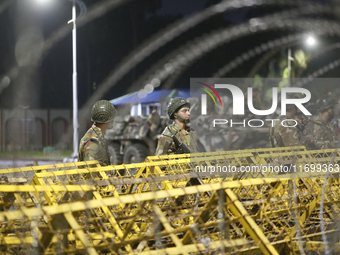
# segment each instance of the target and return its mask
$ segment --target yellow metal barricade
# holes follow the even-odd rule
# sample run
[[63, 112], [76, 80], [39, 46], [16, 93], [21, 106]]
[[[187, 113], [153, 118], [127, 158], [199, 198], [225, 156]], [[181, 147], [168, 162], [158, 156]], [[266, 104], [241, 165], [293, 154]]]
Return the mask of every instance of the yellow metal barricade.
[[[94, 161], [0, 170], [0, 184], [1, 204], [0, 221], [2, 226], [0, 248], [3, 253], [36, 253], [53, 254], [57, 253], [122, 254], [194, 254], [198, 253], [209, 254], [279, 254], [296, 253], [312, 251], [316, 254], [321, 254], [326, 250], [323, 241], [325, 237], [334, 242], [333, 247], [337, 248], [340, 213], [338, 200], [340, 193], [338, 177], [340, 156], [336, 150], [308, 151], [302, 147], [251, 150], [149, 157], [142, 163], [101, 167]], [[237, 172], [216, 171], [219, 166], [232, 166]], [[275, 169], [269, 174], [270, 167]], [[328, 182], [324, 183], [327, 175]], [[288, 171], [281, 171], [285, 167]]]

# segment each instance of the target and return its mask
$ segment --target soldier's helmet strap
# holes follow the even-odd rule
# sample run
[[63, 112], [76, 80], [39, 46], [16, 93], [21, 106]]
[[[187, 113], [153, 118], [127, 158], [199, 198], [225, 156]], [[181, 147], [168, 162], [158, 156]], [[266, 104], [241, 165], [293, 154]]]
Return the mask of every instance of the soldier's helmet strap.
[[174, 132], [172, 131], [170, 126], [165, 127], [168, 129], [171, 135], [171, 138], [175, 136], [177, 132], [176, 130], [176, 133], [172, 133]]
[[175, 134], [172, 132], [174, 131], [172, 131], [170, 126], [166, 126], [165, 130], [162, 132], [162, 135], [169, 137], [171, 137], [166, 135], [165, 134], [166, 130], [168, 129], [171, 134], [172, 135], [176, 135], [178, 132], [176, 129], [175, 132], [176, 130]]
[[170, 132], [169, 126], [167, 126], [162, 133], [163, 136], [170, 138], [171, 138], [173, 137], [165, 134], [167, 129], [169, 129], [170, 133], [172, 134], [171, 130]]

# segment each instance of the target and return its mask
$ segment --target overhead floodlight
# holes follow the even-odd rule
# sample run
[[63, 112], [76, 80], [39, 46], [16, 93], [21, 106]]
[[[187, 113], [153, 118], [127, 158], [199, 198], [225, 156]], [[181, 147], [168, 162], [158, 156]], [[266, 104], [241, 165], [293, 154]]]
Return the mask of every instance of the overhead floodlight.
[[313, 36], [309, 36], [306, 40], [307, 45], [310, 46], [314, 46], [316, 44], [316, 40]]
[[40, 3], [45, 4], [49, 2], [51, 2], [51, 0], [36, 0], [36, 2]]

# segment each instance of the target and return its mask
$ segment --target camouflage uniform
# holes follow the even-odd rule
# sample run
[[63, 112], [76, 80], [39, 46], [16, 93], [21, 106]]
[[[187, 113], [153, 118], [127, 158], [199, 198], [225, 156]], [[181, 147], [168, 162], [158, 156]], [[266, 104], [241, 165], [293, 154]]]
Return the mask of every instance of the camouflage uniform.
[[[172, 123], [169, 127], [175, 136], [176, 136], [180, 143], [184, 143], [188, 148], [191, 152], [198, 152], [197, 145], [196, 134], [193, 130], [188, 127], [186, 129], [186, 134], [183, 134], [176, 123]], [[160, 155], [173, 154], [180, 149], [176, 147], [176, 146], [172, 138], [171, 137], [171, 132], [167, 129], [165, 129], [159, 139], [156, 151], [156, 155]]]
[[111, 164], [110, 161], [110, 156], [108, 151], [108, 147], [103, 135], [101, 129], [96, 126], [97, 125], [92, 125], [92, 126], [86, 133], [80, 142], [79, 148], [78, 161], [84, 161], [97, 160], [101, 166], [107, 166]]
[[157, 132], [158, 127], [160, 123], [160, 117], [158, 113], [157, 112], [153, 112], [148, 116], [147, 121], [149, 123], [150, 127], [150, 131], [155, 135]]
[[333, 129], [331, 125], [331, 123], [327, 123], [319, 116], [318, 116], [315, 121], [314, 128], [314, 134], [315, 144], [317, 149], [321, 149], [336, 148], [337, 146], [338, 141], [338, 137], [336, 133]]
[[291, 127], [285, 127], [281, 125], [281, 123], [285, 118], [286, 120], [286, 116], [279, 116], [279, 120], [275, 123], [274, 127], [270, 127], [270, 134], [271, 146], [272, 144], [272, 147], [274, 142], [274, 147], [278, 147], [299, 146], [308, 146], [310, 142], [309, 140], [305, 139], [302, 133], [302, 131], [299, 125], [295, 126], [295, 127], [292, 125], [296, 124], [292, 121], [288, 121], [284, 124]]
[[[300, 131], [302, 132], [302, 136], [304, 137], [308, 135], [315, 137], [314, 136], [314, 128], [315, 120], [311, 117], [310, 117], [303, 115], [302, 118], [302, 123], [298, 122], [298, 126]], [[306, 146], [307, 149], [312, 150], [316, 149], [316, 147], [314, 143], [311, 143]]]
[[313, 135], [314, 131], [314, 126], [315, 120], [311, 117], [306, 116], [302, 116], [302, 123], [298, 122], [299, 125], [301, 129], [304, 136], [307, 135]]

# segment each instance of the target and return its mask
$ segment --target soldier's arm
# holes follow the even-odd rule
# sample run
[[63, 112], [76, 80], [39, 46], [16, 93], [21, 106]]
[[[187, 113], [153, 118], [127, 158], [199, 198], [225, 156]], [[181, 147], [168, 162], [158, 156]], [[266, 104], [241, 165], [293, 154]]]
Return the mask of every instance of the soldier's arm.
[[302, 139], [301, 135], [296, 127], [284, 127], [282, 131], [281, 138], [284, 145], [285, 146], [297, 146], [304, 145]]
[[314, 143], [315, 141], [313, 136], [309, 134], [307, 135], [302, 135], [301, 142], [301, 144], [305, 146], [308, 149], [315, 149], [315, 145]]
[[158, 142], [155, 155], [157, 156], [160, 155], [166, 155], [170, 153], [168, 152], [172, 143], [172, 139], [163, 135], [159, 138]]
[[314, 141], [314, 140], [313, 136], [309, 135], [303, 135], [303, 134], [299, 129], [298, 127], [287, 127], [289, 128], [285, 128], [284, 135], [283, 133], [282, 139], [284, 143], [285, 146], [305, 146], [306, 148], [310, 148]]
[[314, 123], [312, 121], [308, 121], [308, 122], [305, 126], [303, 130], [303, 134], [306, 135], [310, 135], [314, 137]]
[[329, 148], [333, 148], [331, 146], [333, 145], [329, 142], [331, 141], [324, 140], [322, 139], [318, 139], [316, 140], [315, 141], [315, 145], [317, 150], [325, 149]]
[[317, 127], [315, 127], [314, 130], [314, 136], [313, 134], [314, 138], [314, 142], [316, 149], [321, 149], [325, 146], [324, 141], [321, 136], [322, 130]]
[[328, 148], [338, 148], [339, 146], [339, 145], [338, 141], [330, 141], [328, 144]]
[[[338, 145], [338, 140], [333, 141], [333, 140], [328, 139], [326, 140], [322, 138], [325, 136], [318, 135], [314, 136], [316, 137], [315, 141], [316, 149], [325, 149], [336, 148], [340, 145]], [[323, 132], [318, 130], [317, 134]]]
[[323, 127], [320, 125], [315, 125], [314, 128], [314, 142], [317, 150], [318, 149], [325, 149], [330, 148], [329, 145], [330, 141], [326, 140], [324, 140], [324, 134]]
[[[89, 140], [86, 144], [84, 150], [84, 161], [98, 160], [98, 153], [99, 147], [98, 143], [92, 140]], [[101, 163], [100, 161], [99, 163]]]

